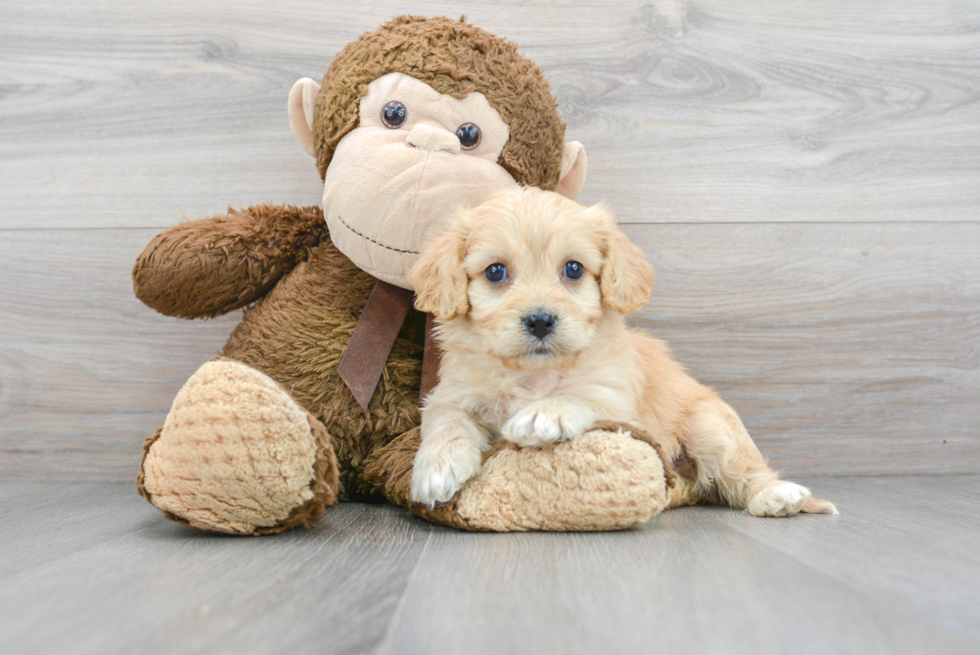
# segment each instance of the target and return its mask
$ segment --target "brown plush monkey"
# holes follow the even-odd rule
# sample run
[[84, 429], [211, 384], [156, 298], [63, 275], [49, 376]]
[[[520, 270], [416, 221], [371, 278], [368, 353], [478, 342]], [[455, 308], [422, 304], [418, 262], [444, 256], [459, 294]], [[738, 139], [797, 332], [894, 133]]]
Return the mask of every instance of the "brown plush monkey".
[[[462, 21], [401, 17], [349, 44], [331, 63], [321, 86], [307, 78], [296, 83], [289, 97], [290, 122], [296, 139], [314, 156], [324, 181], [323, 208], [259, 206], [181, 225], [155, 237], [138, 260], [133, 272], [135, 293], [145, 304], [165, 314], [183, 318], [211, 317], [244, 307], [244, 316], [219, 356], [203, 365], [180, 390], [162, 428], [145, 442], [139, 492], [173, 519], [205, 530], [245, 534], [266, 534], [309, 522], [338, 500], [383, 496], [405, 507], [418, 432], [425, 317], [410, 309], [407, 274], [423, 246], [459, 206], [474, 206], [492, 191], [521, 183], [576, 195], [584, 179], [586, 160], [581, 144], [567, 143], [550, 88], [540, 71], [511, 44]], [[448, 505], [433, 510], [411, 509], [433, 520], [462, 528], [492, 530], [623, 528], [646, 520], [667, 504], [667, 476], [658, 453], [645, 436], [610, 427], [550, 448], [521, 450], [503, 443], [488, 451], [482, 472]]]

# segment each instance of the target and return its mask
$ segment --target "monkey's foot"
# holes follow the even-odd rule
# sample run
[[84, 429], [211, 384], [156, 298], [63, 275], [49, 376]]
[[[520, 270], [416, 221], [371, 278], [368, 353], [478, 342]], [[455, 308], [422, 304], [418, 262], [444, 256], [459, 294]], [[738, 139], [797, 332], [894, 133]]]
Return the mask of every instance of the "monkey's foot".
[[477, 531], [590, 531], [623, 529], [644, 523], [668, 505], [667, 475], [658, 451], [626, 430], [615, 429], [595, 429], [565, 442], [537, 447], [522, 448], [505, 441], [497, 441], [486, 454], [480, 472], [466, 484], [449, 503], [432, 509], [410, 502], [408, 491], [414, 454], [420, 442], [417, 429], [400, 436], [374, 456], [365, 469], [365, 476], [394, 503], [409, 507], [419, 516], [448, 526]]
[[138, 486], [141, 495], [172, 519], [203, 530], [236, 534], [268, 534], [308, 523], [323, 515], [325, 507], [336, 503], [339, 490], [339, 470], [327, 429], [303, 409], [270, 377], [244, 364], [226, 359], [215, 359], [203, 365], [180, 390], [162, 428], [146, 441]]

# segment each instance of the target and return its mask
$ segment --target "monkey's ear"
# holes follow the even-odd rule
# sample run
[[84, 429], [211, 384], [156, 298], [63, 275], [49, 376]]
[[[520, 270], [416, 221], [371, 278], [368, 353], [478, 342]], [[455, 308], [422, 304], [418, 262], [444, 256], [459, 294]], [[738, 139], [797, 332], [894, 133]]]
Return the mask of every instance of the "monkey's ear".
[[581, 190], [585, 180], [587, 164], [587, 156], [583, 145], [575, 140], [565, 144], [562, 156], [560, 179], [555, 191], [568, 198], [574, 200]]
[[291, 130], [298, 143], [311, 155], [315, 156], [314, 149], [313, 133], [312, 129], [315, 103], [321, 87], [317, 82], [309, 78], [301, 78], [293, 86], [290, 92], [288, 102], [288, 111]]

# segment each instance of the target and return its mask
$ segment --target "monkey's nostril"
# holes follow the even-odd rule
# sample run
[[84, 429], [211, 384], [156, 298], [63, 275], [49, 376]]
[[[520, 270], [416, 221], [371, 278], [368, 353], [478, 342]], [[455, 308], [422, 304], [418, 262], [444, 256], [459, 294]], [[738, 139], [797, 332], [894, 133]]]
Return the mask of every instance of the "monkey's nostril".
[[525, 330], [532, 334], [538, 339], [542, 339], [553, 331], [556, 320], [555, 316], [549, 313], [543, 312], [537, 312], [526, 316], [523, 319]]
[[412, 128], [406, 139], [408, 144], [421, 149], [433, 151], [443, 150], [455, 154], [459, 153], [461, 149], [460, 141], [456, 135], [446, 130], [423, 123], [419, 123]]

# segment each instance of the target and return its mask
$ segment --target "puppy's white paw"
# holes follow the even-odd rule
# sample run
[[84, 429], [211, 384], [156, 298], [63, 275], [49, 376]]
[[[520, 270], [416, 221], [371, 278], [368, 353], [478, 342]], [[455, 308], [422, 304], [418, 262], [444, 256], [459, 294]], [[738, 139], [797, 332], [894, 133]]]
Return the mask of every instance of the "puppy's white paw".
[[581, 434], [585, 428], [576, 424], [575, 417], [564, 411], [558, 403], [539, 402], [530, 405], [513, 416], [505, 423], [501, 432], [504, 438], [522, 447], [535, 446], [562, 441]]
[[779, 482], [771, 486], [765, 488], [756, 494], [750, 501], [747, 508], [749, 513], [755, 516], [766, 517], [776, 517], [793, 516], [800, 512], [811, 496], [811, 492], [803, 486], [789, 482]]
[[440, 440], [423, 441], [417, 453], [413, 468], [410, 495], [412, 500], [433, 507], [438, 503], [445, 503], [452, 499], [466, 481], [475, 475], [480, 468], [482, 456], [479, 446], [464, 439]]

